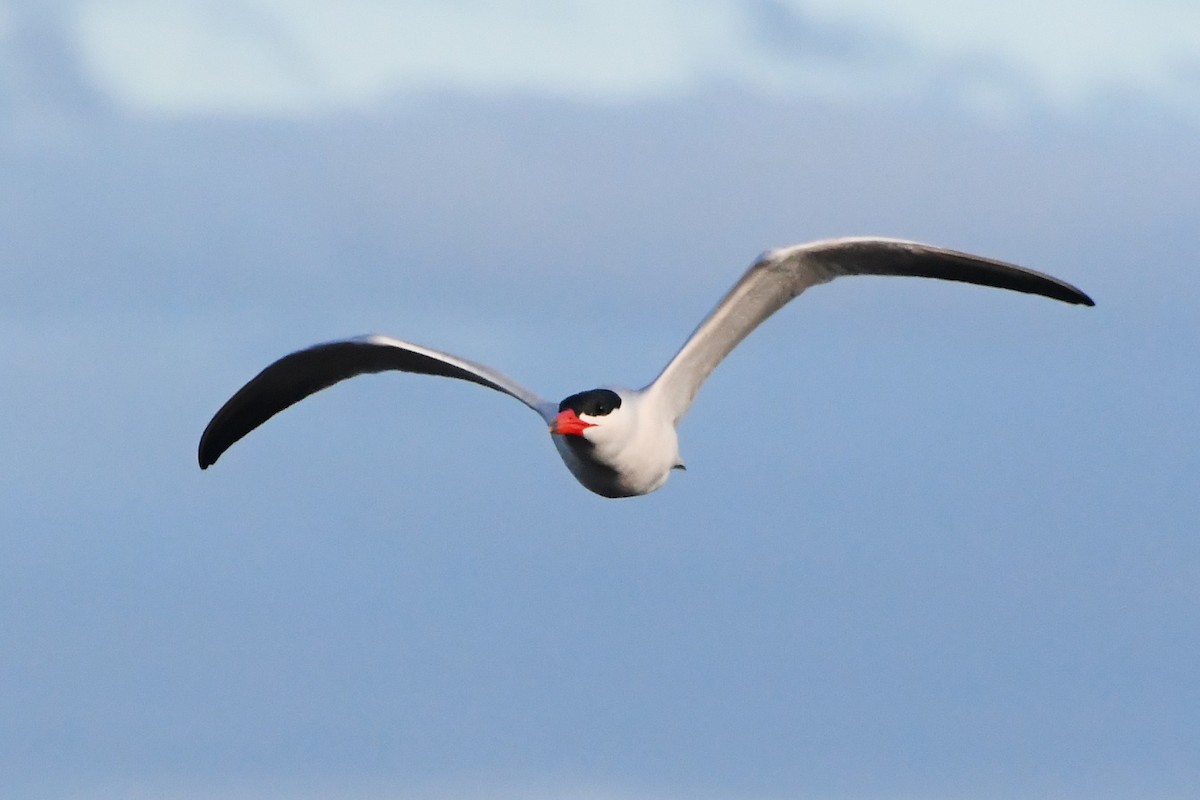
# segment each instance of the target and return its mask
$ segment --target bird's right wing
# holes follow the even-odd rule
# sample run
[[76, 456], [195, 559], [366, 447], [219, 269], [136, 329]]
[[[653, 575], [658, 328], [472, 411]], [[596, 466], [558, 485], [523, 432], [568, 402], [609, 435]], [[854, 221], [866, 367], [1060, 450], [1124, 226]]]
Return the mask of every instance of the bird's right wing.
[[453, 378], [472, 382], [512, 396], [550, 422], [558, 408], [493, 369], [428, 348], [381, 335], [369, 336], [322, 344], [290, 354], [269, 365], [225, 403], [206, 427], [199, 444], [198, 459], [202, 470], [211, 465], [234, 443], [276, 414], [312, 394], [343, 380], [362, 374], [394, 370]]
[[773, 250], [763, 255], [743, 276], [701, 324], [646, 391], [656, 396], [676, 423], [686, 414], [701, 384], [730, 351], [768, 317], [806, 289], [844, 275], [889, 275], [923, 277], [965, 282], [1041, 295], [1072, 304], [1094, 305], [1093, 301], [1076, 287], [1045, 274], [1003, 262], [909, 241], [866, 237], [825, 240]]

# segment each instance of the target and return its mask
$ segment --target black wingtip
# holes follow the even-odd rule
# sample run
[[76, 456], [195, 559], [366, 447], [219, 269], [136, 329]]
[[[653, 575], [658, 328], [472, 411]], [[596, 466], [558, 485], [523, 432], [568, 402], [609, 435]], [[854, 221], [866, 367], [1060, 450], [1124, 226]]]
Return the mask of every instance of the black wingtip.
[[1095, 306], [1094, 300], [1087, 294], [1075, 287], [1065, 283], [1067, 291], [1054, 295], [1048, 295], [1055, 299], [1061, 300], [1068, 303], [1091, 307]]
[[208, 430], [200, 441], [197, 454], [198, 463], [201, 470], [205, 470], [216, 462], [222, 453], [220, 452], [213, 453], [208, 441]]

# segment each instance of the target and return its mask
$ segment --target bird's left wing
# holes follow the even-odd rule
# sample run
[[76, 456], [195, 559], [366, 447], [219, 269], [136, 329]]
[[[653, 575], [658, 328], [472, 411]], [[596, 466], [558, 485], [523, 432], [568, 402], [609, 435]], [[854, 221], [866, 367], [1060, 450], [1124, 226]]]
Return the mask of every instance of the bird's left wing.
[[343, 380], [362, 374], [394, 370], [453, 378], [472, 382], [512, 396], [539, 414], [547, 422], [553, 419], [557, 407], [493, 369], [446, 353], [381, 335], [368, 336], [322, 344], [287, 355], [268, 366], [225, 403], [209, 423], [201, 438], [198, 451], [199, 466], [203, 469], [211, 465], [234, 443], [276, 414], [312, 394]]
[[889, 275], [922, 277], [965, 282], [1040, 295], [1072, 304], [1095, 305], [1080, 289], [1051, 276], [1007, 263], [952, 250], [902, 240], [863, 237], [825, 240], [768, 251], [749, 269], [701, 324], [646, 391], [657, 398], [676, 422], [685, 415], [702, 383], [727, 354], [763, 321], [806, 289], [844, 275]]

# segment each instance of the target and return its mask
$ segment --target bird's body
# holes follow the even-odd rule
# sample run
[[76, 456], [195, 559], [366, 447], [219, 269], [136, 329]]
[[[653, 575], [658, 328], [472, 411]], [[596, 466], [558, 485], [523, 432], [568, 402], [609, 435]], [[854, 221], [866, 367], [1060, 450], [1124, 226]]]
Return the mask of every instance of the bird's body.
[[659, 489], [675, 468], [683, 468], [676, 429], [708, 375], [742, 339], [773, 313], [807, 288], [847, 274], [901, 275], [959, 281], [1037, 294], [1073, 304], [1094, 305], [1089, 297], [1074, 287], [1044, 274], [994, 260], [908, 241], [876, 238], [849, 238], [822, 241], [773, 250], [761, 256], [701, 323], [656, 379], [642, 389], [602, 388], [579, 392], [554, 405], [489, 367], [422, 346], [379, 335], [327, 343], [290, 354], [273, 363], [243, 387], [217, 412], [202, 436], [199, 449], [200, 467], [207, 468], [233, 443], [277, 413], [313, 393], [354, 375], [392, 370], [450, 377], [483, 385], [516, 398], [542, 417], [566, 466], [585, 488], [606, 497], [638, 496]]

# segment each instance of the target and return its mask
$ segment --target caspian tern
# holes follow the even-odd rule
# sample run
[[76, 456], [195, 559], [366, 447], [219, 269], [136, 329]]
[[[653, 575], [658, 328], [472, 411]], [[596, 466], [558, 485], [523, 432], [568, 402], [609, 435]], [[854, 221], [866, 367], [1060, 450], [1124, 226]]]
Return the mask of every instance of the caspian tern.
[[475, 383], [515, 397], [542, 417], [566, 466], [585, 488], [609, 498], [644, 495], [664, 485], [673, 469], [683, 469], [676, 429], [708, 375], [753, 329], [804, 290], [844, 275], [900, 275], [958, 281], [1040, 295], [1072, 304], [1095, 305], [1083, 291], [1053, 277], [1007, 263], [914, 242], [893, 239], [856, 237], [817, 241], [764, 252], [701, 323], [659, 375], [644, 388], [634, 390], [609, 386], [575, 393], [554, 405], [493, 369], [456, 356], [386, 336], [372, 335], [321, 344], [287, 355], [265, 368], [224, 404], [206, 427], [198, 448], [199, 467], [210, 467], [231, 445], [277, 413], [316, 392], [355, 375], [393, 370], [454, 378]]

